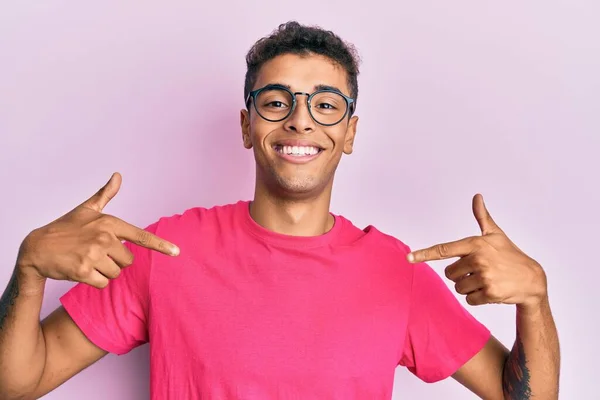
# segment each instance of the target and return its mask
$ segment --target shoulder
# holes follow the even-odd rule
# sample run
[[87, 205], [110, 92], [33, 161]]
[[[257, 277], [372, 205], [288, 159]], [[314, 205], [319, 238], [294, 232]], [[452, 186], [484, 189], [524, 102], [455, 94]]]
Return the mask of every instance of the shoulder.
[[217, 205], [210, 207], [193, 207], [172, 215], [160, 217], [153, 225], [156, 225], [156, 229], [164, 232], [175, 231], [179, 231], [183, 229], [190, 228], [194, 229], [204, 225], [234, 218], [236, 211], [247, 201], [240, 201], [236, 203], [221, 205]]
[[357, 227], [347, 218], [339, 216], [343, 223], [345, 232], [351, 232], [351, 234], [346, 233], [346, 236], [352, 236], [354, 240], [352, 244], [356, 246], [360, 249], [361, 254], [369, 254], [370, 259], [375, 259], [381, 264], [390, 266], [398, 271], [408, 275], [415, 285], [425, 288], [431, 288], [436, 290], [447, 289], [440, 275], [428, 263], [410, 263], [407, 259], [407, 255], [411, 252], [411, 248], [406, 242], [395, 236], [389, 233], [384, 232], [373, 225], [369, 225], [362, 229]]
[[206, 207], [199, 206], [190, 208], [178, 213], [161, 217], [145, 229], [164, 239], [174, 242], [180, 247], [188, 245], [194, 247], [199, 243], [208, 244], [208, 240], [214, 239], [217, 233], [221, 236], [235, 230], [236, 216], [239, 211], [248, 202], [244, 201], [240, 201], [236, 203]]
[[337, 217], [342, 221], [345, 241], [351, 241], [355, 244], [363, 246], [376, 253], [382, 255], [390, 255], [405, 260], [407, 265], [413, 265], [406, 261], [406, 256], [411, 252], [410, 248], [405, 242], [391, 234], [384, 232], [373, 225], [368, 225], [363, 228], [357, 227], [352, 221], [347, 218], [342, 216]]

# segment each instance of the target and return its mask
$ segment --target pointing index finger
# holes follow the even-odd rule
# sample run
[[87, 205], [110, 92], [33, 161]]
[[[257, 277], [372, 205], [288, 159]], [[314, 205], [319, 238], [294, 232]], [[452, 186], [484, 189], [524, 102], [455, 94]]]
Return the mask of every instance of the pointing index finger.
[[471, 254], [475, 249], [471, 238], [467, 238], [456, 241], [438, 244], [424, 249], [413, 251], [407, 255], [407, 260], [412, 263], [424, 262], [444, 259], [456, 257], [462, 257]]
[[137, 227], [117, 218], [117, 226], [115, 230], [115, 233], [118, 238], [122, 240], [126, 240], [132, 243], [172, 256], [178, 256], [181, 250], [176, 245], [165, 240], [143, 229]]

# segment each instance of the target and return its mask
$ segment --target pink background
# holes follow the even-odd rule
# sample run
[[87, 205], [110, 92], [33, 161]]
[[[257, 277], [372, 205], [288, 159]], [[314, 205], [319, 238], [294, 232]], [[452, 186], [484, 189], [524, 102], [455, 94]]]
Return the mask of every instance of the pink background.
[[[600, 280], [598, 262], [600, 114], [600, 27], [597, 23], [600, 7], [597, 1], [466, 2], [362, 2], [201, 1], [99, 2], [46, 1], [3, 2], [0, 6], [0, 210], [0, 287], [8, 281], [20, 242], [29, 231], [65, 213], [96, 191], [116, 169], [124, 175], [122, 190], [105, 211], [141, 226], [193, 206], [208, 206], [252, 197], [254, 171], [251, 152], [242, 149], [238, 110], [243, 106], [244, 55], [254, 41], [288, 19], [322, 25], [357, 45], [363, 58], [357, 115], [361, 116], [355, 154], [343, 160], [337, 178], [332, 208], [361, 226], [372, 224], [418, 248], [479, 233], [470, 209], [472, 195], [482, 191], [494, 218], [520, 247], [543, 264], [549, 277], [551, 300], [563, 345], [562, 399], [589, 399], [597, 395], [598, 315], [597, 285]], [[148, 397], [148, 346], [121, 357], [110, 355], [48, 395], [46, 399], [142, 399]], [[474, 398], [453, 379], [429, 386], [419, 381], [404, 369], [397, 369], [394, 399]], [[509, 347], [514, 339], [514, 307], [486, 306], [469, 309]], [[43, 315], [55, 308], [70, 282], [48, 282]], [[446, 263], [432, 263], [441, 273]]]

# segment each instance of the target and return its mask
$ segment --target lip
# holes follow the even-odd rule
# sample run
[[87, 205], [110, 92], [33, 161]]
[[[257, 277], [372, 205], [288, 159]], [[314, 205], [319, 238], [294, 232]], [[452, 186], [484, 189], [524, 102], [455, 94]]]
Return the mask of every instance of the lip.
[[[305, 140], [300, 140], [288, 139], [275, 142], [272, 146], [272, 148], [276, 155], [287, 162], [295, 164], [305, 164], [312, 161], [321, 155], [324, 150], [321, 146], [313, 142]], [[283, 153], [278, 152], [275, 148], [279, 146], [308, 146], [317, 148], [320, 151], [313, 155], [295, 156]]]
[[317, 153], [313, 155], [307, 156], [295, 156], [277, 152], [274, 148], [273, 150], [277, 156], [288, 162], [295, 164], [305, 164], [315, 159], [320, 156], [323, 151], [322, 150]]
[[283, 139], [285, 140], [281, 140], [274, 142], [273, 146], [279, 145], [284, 146], [300, 146], [315, 147], [319, 149], [319, 150], [323, 150], [323, 147], [312, 141], [307, 140], [295, 139]]

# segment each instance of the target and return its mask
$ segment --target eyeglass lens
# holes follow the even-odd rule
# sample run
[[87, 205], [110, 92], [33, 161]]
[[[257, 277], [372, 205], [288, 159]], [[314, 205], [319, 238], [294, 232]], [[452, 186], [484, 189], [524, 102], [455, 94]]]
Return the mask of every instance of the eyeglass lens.
[[[293, 98], [289, 91], [277, 88], [272, 88], [263, 90], [257, 95], [255, 104], [258, 113], [265, 119], [274, 122], [280, 121], [286, 118], [291, 114], [293, 102]], [[311, 98], [309, 111], [314, 119], [319, 123], [326, 125], [335, 124], [341, 121], [346, 114], [348, 105], [344, 97], [337, 93], [333, 92], [319, 92]]]

